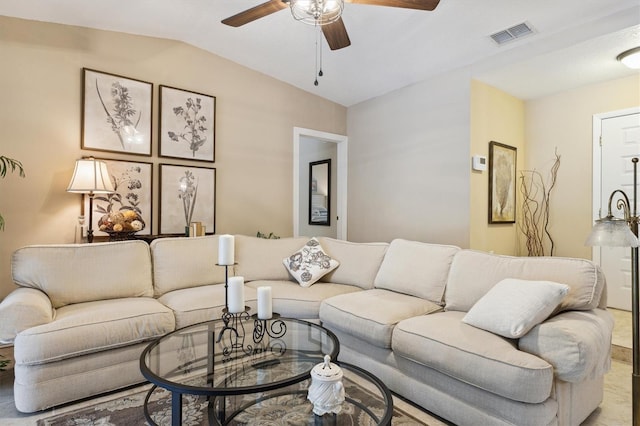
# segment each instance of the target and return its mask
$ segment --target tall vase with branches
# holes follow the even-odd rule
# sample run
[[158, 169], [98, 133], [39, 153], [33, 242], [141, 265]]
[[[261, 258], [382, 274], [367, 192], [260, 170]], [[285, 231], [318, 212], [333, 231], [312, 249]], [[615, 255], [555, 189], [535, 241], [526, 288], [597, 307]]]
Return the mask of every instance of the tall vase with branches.
[[[9, 170], [12, 173], [17, 171], [20, 177], [25, 177], [25, 174], [23, 166], [21, 162], [17, 160], [4, 156], [0, 156], [0, 178], [4, 178]], [[0, 213], [0, 230], [4, 230], [5, 221]]]
[[542, 256], [554, 254], [555, 244], [549, 229], [550, 221], [550, 203], [552, 191], [556, 184], [558, 171], [561, 157], [556, 150], [553, 163], [546, 183], [541, 173], [536, 170], [521, 170], [520, 175], [520, 191], [522, 195], [522, 212], [518, 226], [520, 231], [524, 234], [528, 256]]

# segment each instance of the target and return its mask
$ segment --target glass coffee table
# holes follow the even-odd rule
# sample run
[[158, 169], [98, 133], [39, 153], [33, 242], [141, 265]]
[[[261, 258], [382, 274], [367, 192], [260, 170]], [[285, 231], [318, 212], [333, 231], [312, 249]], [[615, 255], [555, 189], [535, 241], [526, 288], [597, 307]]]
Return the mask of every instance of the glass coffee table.
[[[327, 354], [336, 360], [339, 350], [339, 344], [335, 335], [321, 326], [301, 320], [275, 317], [270, 320], [259, 320], [246, 312], [221, 319], [197, 324], [179, 329], [152, 342], [143, 352], [140, 359], [140, 366], [143, 376], [154, 385], [147, 396], [147, 402], [158, 386], [172, 392], [171, 425], [182, 425], [183, 395], [203, 395], [208, 397], [212, 424], [225, 423], [227, 416], [227, 405], [223, 397], [269, 391], [301, 382], [309, 377], [310, 371]], [[149, 414], [145, 403], [145, 414], [150, 422], [154, 423]]]
[[165, 401], [163, 411], [170, 414], [170, 424], [177, 425], [205, 422], [213, 425], [266, 424], [274, 418], [293, 420], [289, 424], [307, 424], [311, 425], [342, 424], [341, 417], [355, 415], [370, 419], [371, 424], [390, 424], [393, 407], [391, 396], [384, 384], [364, 370], [342, 363], [337, 363], [343, 368], [346, 399], [341, 414], [319, 416], [313, 414], [311, 403], [306, 399], [311, 369], [328, 355], [334, 360], [339, 356], [339, 342], [332, 332], [318, 325], [301, 320], [276, 317], [270, 320], [259, 320], [245, 312], [225, 321], [221, 319], [197, 324], [174, 331], [152, 342], [143, 352], [140, 359], [140, 366], [143, 376], [153, 384], [146, 397], [144, 407], [145, 415], [150, 424], [169, 424], [169, 417], [157, 414], [159, 394], [170, 392], [170, 409]]

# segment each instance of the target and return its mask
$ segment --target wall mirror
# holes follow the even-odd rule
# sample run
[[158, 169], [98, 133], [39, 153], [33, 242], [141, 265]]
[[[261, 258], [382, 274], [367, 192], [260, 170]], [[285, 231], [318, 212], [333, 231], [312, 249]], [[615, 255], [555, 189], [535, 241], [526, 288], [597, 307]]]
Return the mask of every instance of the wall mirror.
[[331, 187], [331, 159], [309, 162], [309, 225], [315, 225], [330, 226], [330, 203], [331, 195], [330, 191]]

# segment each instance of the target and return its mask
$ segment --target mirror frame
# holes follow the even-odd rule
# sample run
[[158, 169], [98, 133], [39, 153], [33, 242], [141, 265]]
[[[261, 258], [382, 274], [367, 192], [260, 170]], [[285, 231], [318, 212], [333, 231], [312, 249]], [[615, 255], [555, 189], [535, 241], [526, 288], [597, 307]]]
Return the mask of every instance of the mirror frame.
[[[331, 210], [331, 159], [309, 162], [309, 189], [308, 194], [309, 198], [308, 207], [308, 225], [330, 226]], [[326, 186], [327, 190], [326, 199], [326, 217], [319, 220], [317, 214], [314, 215], [313, 202], [313, 194], [317, 195], [317, 181], [314, 187], [314, 170], [317, 171], [324, 167], [326, 168]]]

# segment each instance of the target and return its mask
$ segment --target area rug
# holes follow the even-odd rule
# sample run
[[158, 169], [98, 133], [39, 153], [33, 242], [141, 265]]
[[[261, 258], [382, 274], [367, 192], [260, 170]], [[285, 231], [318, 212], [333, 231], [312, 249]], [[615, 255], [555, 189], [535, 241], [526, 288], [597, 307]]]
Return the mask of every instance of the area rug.
[[[66, 426], [77, 425], [94, 426], [144, 425], [148, 424], [143, 411], [143, 404], [149, 387], [129, 395], [120, 397], [83, 408], [51, 416], [37, 421], [37, 426]], [[301, 420], [305, 411], [310, 413], [312, 406], [306, 399], [306, 393], [295, 396], [269, 398], [262, 403], [251, 407], [233, 419], [229, 424], [235, 426], [300, 426], [315, 424]], [[194, 426], [209, 425], [207, 397], [199, 396], [183, 395], [183, 425]], [[171, 424], [171, 393], [159, 388], [153, 394], [148, 405], [148, 409], [155, 423], [162, 426]], [[360, 410], [351, 408], [340, 413], [336, 425], [365, 426], [373, 425], [369, 417]], [[426, 424], [398, 408], [394, 407], [392, 426], [413, 426]], [[366, 390], [345, 381], [346, 392], [352, 398], [363, 401], [372, 402], [377, 399]], [[370, 403], [376, 415], [382, 413], [383, 408]]]

